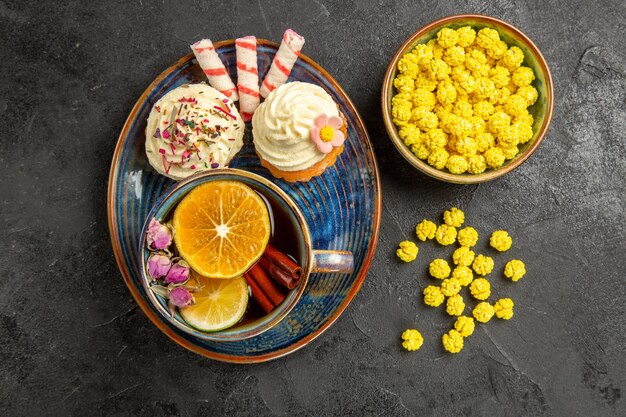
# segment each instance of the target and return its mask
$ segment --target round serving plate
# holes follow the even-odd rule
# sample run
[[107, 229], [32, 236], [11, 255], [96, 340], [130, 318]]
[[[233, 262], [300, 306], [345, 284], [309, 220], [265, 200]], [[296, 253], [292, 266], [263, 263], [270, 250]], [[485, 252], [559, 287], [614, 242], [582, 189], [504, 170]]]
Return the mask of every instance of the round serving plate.
[[[147, 161], [144, 148], [146, 120], [154, 103], [168, 91], [181, 85], [207, 81], [193, 56], [189, 53], [157, 77], [144, 92], [131, 111], [119, 137], [113, 157], [108, 184], [108, 219], [113, 249], [122, 276], [131, 293], [143, 311], [155, 325], [176, 342], [190, 350], [215, 360], [239, 363], [251, 363], [267, 361], [286, 355], [306, 345], [318, 336], [338, 318], [358, 292], [366, 276], [373, 258], [377, 242], [381, 215], [381, 196], [379, 174], [371, 143], [361, 117], [345, 92], [325, 70], [307, 56], [301, 54], [291, 73], [289, 80], [313, 83], [325, 89], [338, 104], [347, 121], [348, 133], [345, 148], [335, 164], [318, 177], [304, 183], [290, 183], [276, 179], [261, 165], [254, 151], [250, 126], [246, 127], [245, 146], [230, 163], [230, 167], [251, 171], [272, 180], [300, 206], [310, 227], [315, 248], [352, 251], [355, 258], [355, 268], [353, 274], [312, 274], [300, 302], [278, 325], [258, 336], [238, 342], [211, 342], [194, 337], [171, 325], [149, 302], [140, 280], [140, 251], [139, 244], [141, 228], [153, 204], [175, 182], [155, 172]], [[279, 44], [258, 39], [258, 67], [261, 80], [268, 70]], [[236, 80], [236, 60], [234, 40], [227, 40], [214, 44], [232, 79]]]

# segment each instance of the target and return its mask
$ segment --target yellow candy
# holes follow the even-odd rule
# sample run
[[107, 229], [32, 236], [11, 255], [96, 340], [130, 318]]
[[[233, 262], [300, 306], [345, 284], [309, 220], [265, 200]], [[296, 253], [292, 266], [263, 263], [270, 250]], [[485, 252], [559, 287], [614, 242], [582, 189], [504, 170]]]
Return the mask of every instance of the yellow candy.
[[446, 62], [441, 59], [433, 59], [430, 63], [428, 68], [430, 77], [438, 80], [442, 80], [448, 77], [451, 71], [449, 66]]
[[459, 46], [453, 46], [446, 49], [445, 50], [443, 55], [443, 59], [449, 66], [454, 67], [460, 66], [464, 64], [465, 58], [465, 51], [463, 47]]
[[484, 28], [479, 30], [476, 38], [476, 43], [480, 46], [486, 49], [490, 47], [501, 40], [498, 33], [496, 30], [489, 28]]
[[509, 115], [504, 112], [500, 111], [496, 111], [490, 118], [488, 122], [488, 126], [491, 133], [497, 135], [501, 130], [510, 125], [511, 120]]
[[423, 292], [425, 304], [432, 307], [437, 307], [443, 303], [445, 299], [445, 297], [441, 291], [440, 287], [430, 285], [425, 288]]
[[421, 144], [417, 145], [412, 145], [411, 148], [412, 153], [416, 155], [419, 159], [425, 160], [425, 159], [429, 158], [430, 154], [430, 150], [425, 145]]
[[429, 73], [420, 73], [415, 80], [414, 88], [424, 89], [430, 92], [432, 92], [436, 89], [437, 85], [437, 80], [431, 77]]
[[484, 152], [491, 148], [495, 147], [495, 137], [491, 133], [487, 132], [483, 132], [476, 135], [475, 139], [477, 147], [477, 152]]
[[488, 121], [491, 116], [494, 112], [494, 106], [488, 101], [483, 100], [478, 102], [474, 105], [474, 115], [481, 117], [483, 120]]
[[518, 68], [522, 63], [524, 59], [524, 55], [522, 50], [518, 46], [513, 46], [507, 50], [503, 55], [501, 59], [502, 63], [510, 70], [514, 70]]
[[443, 259], [439, 258], [432, 261], [429, 265], [429, 272], [432, 277], [439, 279], [446, 279], [449, 275], [451, 270], [448, 262]]
[[428, 163], [432, 166], [438, 169], [443, 169], [446, 165], [449, 156], [448, 152], [444, 149], [439, 148], [433, 151], [428, 157]]
[[452, 272], [452, 278], [457, 280], [461, 286], [466, 286], [470, 285], [473, 280], [473, 275], [472, 271], [469, 267], [465, 266], [457, 266]]
[[505, 160], [505, 156], [501, 149], [497, 148], [489, 148], [484, 154], [486, 163], [489, 167], [494, 168], [498, 168], [502, 166]]
[[461, 286], [459, 282], [455, 279], [451, 278], [447, 278], [442, 281], [441, 286], [441, 290], [444, 296], [449, 297], [450, 297], [456, 294], [461, 290]]
[[513, 310], [514, 302], [509, 298], [504, 298], [497, 301], [494, 306], [494, 311], [496, 316], [501, 319], [508, 320], [512, 318], [514, 314]]
[[492, 271], [494, 266], [494, 262], [492, 258], [481, 254], [476, 255], [474, 261], [472, 265], [473, 270], [478, 274], [483, 276], [488, 274]]
[[443, 224], [438, 227], [435, 237], [438, 243], [445, 246], [455, 243], [457, 233], [454, 227]]
[[534, 72], [531, 68], [527, 67], [519, 67], [514, 71], [512, 76], [512, 80], [515, 85], [519, 87], [530, 85], [535, 78]]
[[492, 233], [490, 240], [490, 245], [495, 249], [499, 251], [506, 251], [510, 249], [512, 245], [512, 239], [505, 230], [499, 230]]
[[394, 80], [394, 86], [399, 92], [404, 93], [409, 93], [413, 91], [415, 87], [413, 79], [409, 76], [405, 74], [399, 74]]
[[468, 158], [468, 167], [467, 171], [471, 174], [479, 174], [485, 171], [487, 167], [484, 155], [474, 155], [469, 157]]
[[462, 335], [456, 330], [452, 329], [446, 334], [442, 335], [442, 343], [445, 350], [451, 353], [458, 353], [463, 349], [464, 343]]
[[520, 260], [510, 260], [505, 266], [504, 271], [504, 275], [508, 278], [515, 282], [522, 278], [526, 274], [525, 264]]
[[449, 48], [455, 45], [458, 41], [459, 37], [458, 33], [454, 30], [449, 28], [442, 28], [437, 34], [437, 44], [443, 48]]
[[495, 312], [494, 307], [487, 302], [481, 302], [473, 309], [472, 313], [476, 321], [483, 323], [487, 323], [493, 316]]
[[523, 86], [518, 88], [516, 94], [517, 95], [523, 98], [525, 102], [525, 106], [530, 106], [534, 104], [538, 98], [538, 93], [536, 89], [532, 85]]
[[474, 319], [470, 317], [465, 316], [461, 316], [456, 319], [454, 326], [455, 330], [459, 332], [462, 337], [468, 337], [472, 335], [475, 329]]
[[440, 81], [437, 87], [437, 93], [436, 93], [438, 101], [443, 105], [448, 105], [454, 103], [457, 98], [457, 92], [455, 86], [450, 82]]
[[473, 113], [473, 107], [469, 102], [465, 101], [457, 101], [453, 108], [453, 113], [460, 117], [467, 118], [465, 119], [472, 117]]
[[502, 66], [497, 65], [489, 71], [489, 77], [494, 83], [497, 88], [501, 88], [507, 86], [510, 81], [510, 72], [507, 68]]
[[424, 88], [416, 88], [413, 92], [411, 96], [412, 98], [412, 102], [415, 107], [424, 107], [430, 110], [434, 109], [434, 107], [437, 103], [437, 99], [434, 93]]
[[466, 227], [458, 231], [458, 241], [460, 245], [468, 247], [468, 248], [473, 246], [477, 243], [478, 237], [478, 232], [472, 227]]
[[397, 249], [396, 253], [399, 259], [405, 262], [410, 262], [416, 259], [419, 250], [416, 244], [410, 241], [404, 241], [399, 244], [399, 248]]
[[454, 294], [447, 299], [446, 306], [446, 311], [449, 315], [454, 316], [459, 316], [463, 313], [465, 306], [462, 296], [458, 294]]
[[460, 28], [456, 30], [458, 37], [457, 44], [462, 47], [466, 48], [473, 44], [475, 40], [476, 36], [476, 32], [470, 26], [466, 26]]
[[435, 223], [428, 220], [424, 220], [416, 226], [416, 234], [418, 238], [422, 241], [426, 241], [428, 239], [434, 239], [437, 228], [437, 226]]
[[[527, 101], [525, 98], [517, 94], [513, 94], [508, 97], [504, 103], [504, 108], [507, 113], [512, 116], [518, 116], [522, 114], [526, 111]], [[526, 88], [527, 86], [520, 88]]]
[[498, 146], [502, 151], [506, 161], [512, 159], [518, 154], [519, 150], [515, 145], [508, 147], [510, 146], [504, 146], [503, 144], [499, 144]]
[[454, 251], [452, 257], [455, 265], [466, 266], [470, 266], [474, 260], [475, 254], [469, 247], [463, 246]]
[[408, 77], [415, 78], [419, 72], [418, 61], [418, 57], [413, 54], [409, 53], [404, 55], [398, 62], [398, 70], [403, 74], [407, 75]]
[[403, 121], [408, 121], [411, 117], [411, 109], [410, 105], [402, 105], [398, 104], [398, 105], [392, 107], [392, 117], [394, 120]]
[[444, 148], [447, 144], [448, 140], [448, 136], [443, 130], [439, 129], [431, 129], [427, 135], [426, 144], [432, 152], [433, 151], [438, 148]]
[[489, 281], [483, 278], [474, 279], [470, 285], [470, 292], [475, 299], [482, 300], [486, 300], [491, 295], [490, 285]]
[[519, 143], [522, 144], [526, 143], [532, 139], [534, 135], [531, 125], [523, 124], [519, 123], [515, 123], [516, 127], [517, 126], [519, 138]]
[[466, 137], [462, 137], [457, 140], [455, 144], [456, 150], [458, 152], [462, 155], [467, 157], [475, 155], [477, 153], [478, 147], [476, 142], [474, 138], [468, 136]]
[[452, 207], [451, 209], [445, 211], [443, 215], [443, 220], [446, 225], [456, 227], [460, 227], [464, 223], [465, 217], [464, 212], [456, 207]]
[[[509, 148], [517, 146], [519, 143], [519, 125], [509, 125], [500, 130], [498, 137], [498, 144], [503, 148]], [[511, 159], [506, 157], [506, 151], [505, 153], [505, 159]]]
[[446, 166], [450, 173], [455, 174], [462, 174], [467, 171], [468, 164], [466, 159], [461, 155], [451, 155], [448, 159]]
[[491, 79], [481, 76], [476, 81], [476, 87], [474, 93], [478, 99], [483, 99], [488, 98], [492, 96], [496, 90], [495, 83]]
[[433, 59], [433, 51], [431, 46], [423, 44], [420, 44], [415, 47], [411, 53], [417, 58], [418, 64], [423, 65], [427, 64], [431, 60]]
[[421, 334], [418, 330], [414, 329], [408, 329], [403, 332], [401, 337], [403, 341], [402, 346], [408, 351], [413, 351], [418, 350], [422, 346], [423, 342], [423, 338]]

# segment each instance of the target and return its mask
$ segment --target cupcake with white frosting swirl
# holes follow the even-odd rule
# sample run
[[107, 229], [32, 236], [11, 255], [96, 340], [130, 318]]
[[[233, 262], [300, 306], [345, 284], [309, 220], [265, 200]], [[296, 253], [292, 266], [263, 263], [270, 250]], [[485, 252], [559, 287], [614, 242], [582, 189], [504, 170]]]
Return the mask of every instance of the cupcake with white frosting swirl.
[[308, 180], [323, 173], [325, 169], [333, 165], [344, 148], [344, 142], [347, 136], [346, 121], [340, 113], [337, 105], [328, 93], [320, 87], [309, 83], [299, 82], [289, 82], [271, 92], [265, 101], [259, 106], [254, 114], [252, 121], [255, 150], [263, 166], [269, 169], [274, 176], [291, 182]]
[[243, 145], [244, 123], [233, 102], [222, 93], [204, 83], [183, 85], [170, 91], [154, 104], [147, 120], [145, 149], [149, 161], [153, 168], [161, 174], [176, 180], [181, 180], [197, 172], [226, 166]]

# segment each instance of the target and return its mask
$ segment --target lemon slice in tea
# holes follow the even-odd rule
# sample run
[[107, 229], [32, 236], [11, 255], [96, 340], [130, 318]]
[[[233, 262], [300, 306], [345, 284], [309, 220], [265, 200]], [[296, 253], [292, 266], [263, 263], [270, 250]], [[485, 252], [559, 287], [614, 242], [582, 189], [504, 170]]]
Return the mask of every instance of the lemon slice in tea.
[[178, 205], [173, 215], [174, 240], [181, 257], [186, 260], [194, 271], [205, 277], [227, 279], [241, 276], [261, 257], [268, 243], [271, 231], [269, 215], [265, 202], [256, 192], [246, 185], [235, 181], [212, 181], [200, 185], [187, 194]]
[[248, 303], [248, 288], [245, 279], [241, 277], [230, 280], [214, 279], [194, 275], [194, 278], [190, 279], [189, 285], [198, 287], [198, 291], [192, 293], [196, 302], [191, 306], [179, 309], [181, 317], [192, 327], [204, 332], [214, 332], [231, 327], [240, 321], [246, 311]]

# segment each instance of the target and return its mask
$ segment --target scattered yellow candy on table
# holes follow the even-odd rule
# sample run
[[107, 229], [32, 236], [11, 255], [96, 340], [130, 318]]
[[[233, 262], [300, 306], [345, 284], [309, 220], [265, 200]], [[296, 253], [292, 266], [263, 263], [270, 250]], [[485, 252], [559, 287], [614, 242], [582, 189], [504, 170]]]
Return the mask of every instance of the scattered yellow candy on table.
[[490, 245], [495, 249], [502, 252], [510, 249], [512, 245], [512, 239], [506, 231], [502, 230], [498, 230], [493, 232], [490, 239]]
[[464, 344], [463, 336], [456, 330], [452, 329], [446, 334], [442, 335], [442, 343], [445, 350], [451, 353], [456, 353], [460, 352], [463, 348]]
[[458, 280], [451, 278], [447, 278], [442, 281], [441, 286], [441, 290], [444, 296], [449, 297], [450, 297], [456, 294], [461, 291], [461, 286]]
[[455, 242], [457, 234], [456, 228], [452, 226], [445, 224], [441, 224], [437, 229], [435, 237], [438, 243], [445, 246], [453, 244]]
[[493, 316], [495, 312], [494, 307], [487, 302], [482, 302], [477, 304], [472, 313], [476, 320], [482, 323], [487, 323]]
[[422, 241], [426, 241], [428, 239], [432, 239], [435, 237], [437, 226], [434, 222], [428, 220], [424, 220], [416, 226], [416, 234], [418, 238]]
[[505, 266], [504, 271], [504, 275], [508, 278], [515, 282], [522, 278], [526, 274], [525, 264], [520, 260], [515, 260], [515, 259], [508, 262]]
[[457, 294], [454, 294], [447, 299], [446, 306], [446, 310], [449, 315], [454, 316], [460, 316], [463, 312], [465, 308], [465, 304], [461, 295]]
[[460, 227], [464, 223], [465, 217], [465, 213], [458, 208], [454, 207], [449, 210], [446, 210], [443, 215], [443, 219], [446, 225], [454, 227]]
[[432, 307], [437, 307], [443, 303], [445, 299], [445, 297], [441, 290], [441, 288], [437, 286], [429, 285], [423, 290], [424, 300], [425, 304]]
[[447, 261], [441, 258], [437, 258], [430, 263], [429, 268], [429, 272], [431, 276], [438, 279], [442, 279], [442, 280], [446, 278], [450, 275], [451, 269]]
[[407, 351], [414, 351], [419, 350], [423, 343], [423, 338], [421, 334], [418, 330], [414, 329], [408, 329], [403, 332], [401, 336], [403, 340], [402, 345]]
[[494, 262], [492, 258], [481, 254], [476, 255], [473, 263], [472, 267], [475, 272], [480, 275], [486, 275], [492, 272], [494, 266]]
[[458, 243], [462, 246], [468, 247], [469, 248], [475, 246], [478, 240], [478, 232], [472, 227], [466, 227], [458, 231], [457, 237]]
[[396, 252], [398, 258], [405, 262], [410, 262], [416, 259], [419, 250], [416, 244], [410, 241], [404, 241], [399, 244], [399, 247]]
[[454, 327], [463, 337], [467, 337], [473, 334], [475, 327], [474, 319], [470, 317], [464, 316], [459, 316], [455, 322]]
[[509, 298], [502, 298], [497, 301], [494, 306], [494, 311], [496, 316], [501, 319], [508, 320], [512, 318], [514, 314], [513, 310], [514, 302]]
[[461, 247], [455, 250], [452, 255], [454, 264], [461, 266], [470, 266], [474, 260], [476, 254], [472, 250], [465, 246], [461, 246]]
[[470, 292], [474, 298], [480, 300], [484, 300], [488, 299], [491, 293], [490, 284], [485, 278], [479, 278], [474, 280], [470, 285]]
[[523, 66], [524, 52], [514, 45], [509, 48], [494, 29], [484, 28], [477, 32], [468, 25], [458, 29], [442, 28], [435, 37], [425, 44], [419, 44], [410, 52], [402, 56], [397, 65], [398, 73], [393, 82], [397, 93], [392, 99], [392, 120], [399, 130], [400, 137], [415, 155], [437, 169], [446, 169], [453, 174], [479, 174], [490, 168], [495, 169], [503, 165], [505, 160], [514, 158], [519, 152], [518, 146], [531, 140], [533, 136], [533, 120], [527, 109], [536, 103], [539, 94], [531, 84], [535, 78], [533, 70]]
[[457, 280], [461, 286], [466, 286], [470, 285], [473, 280], [473, 272], [469, 267], [465, 266], [457, 266], [452, 272], [452, 278]]

